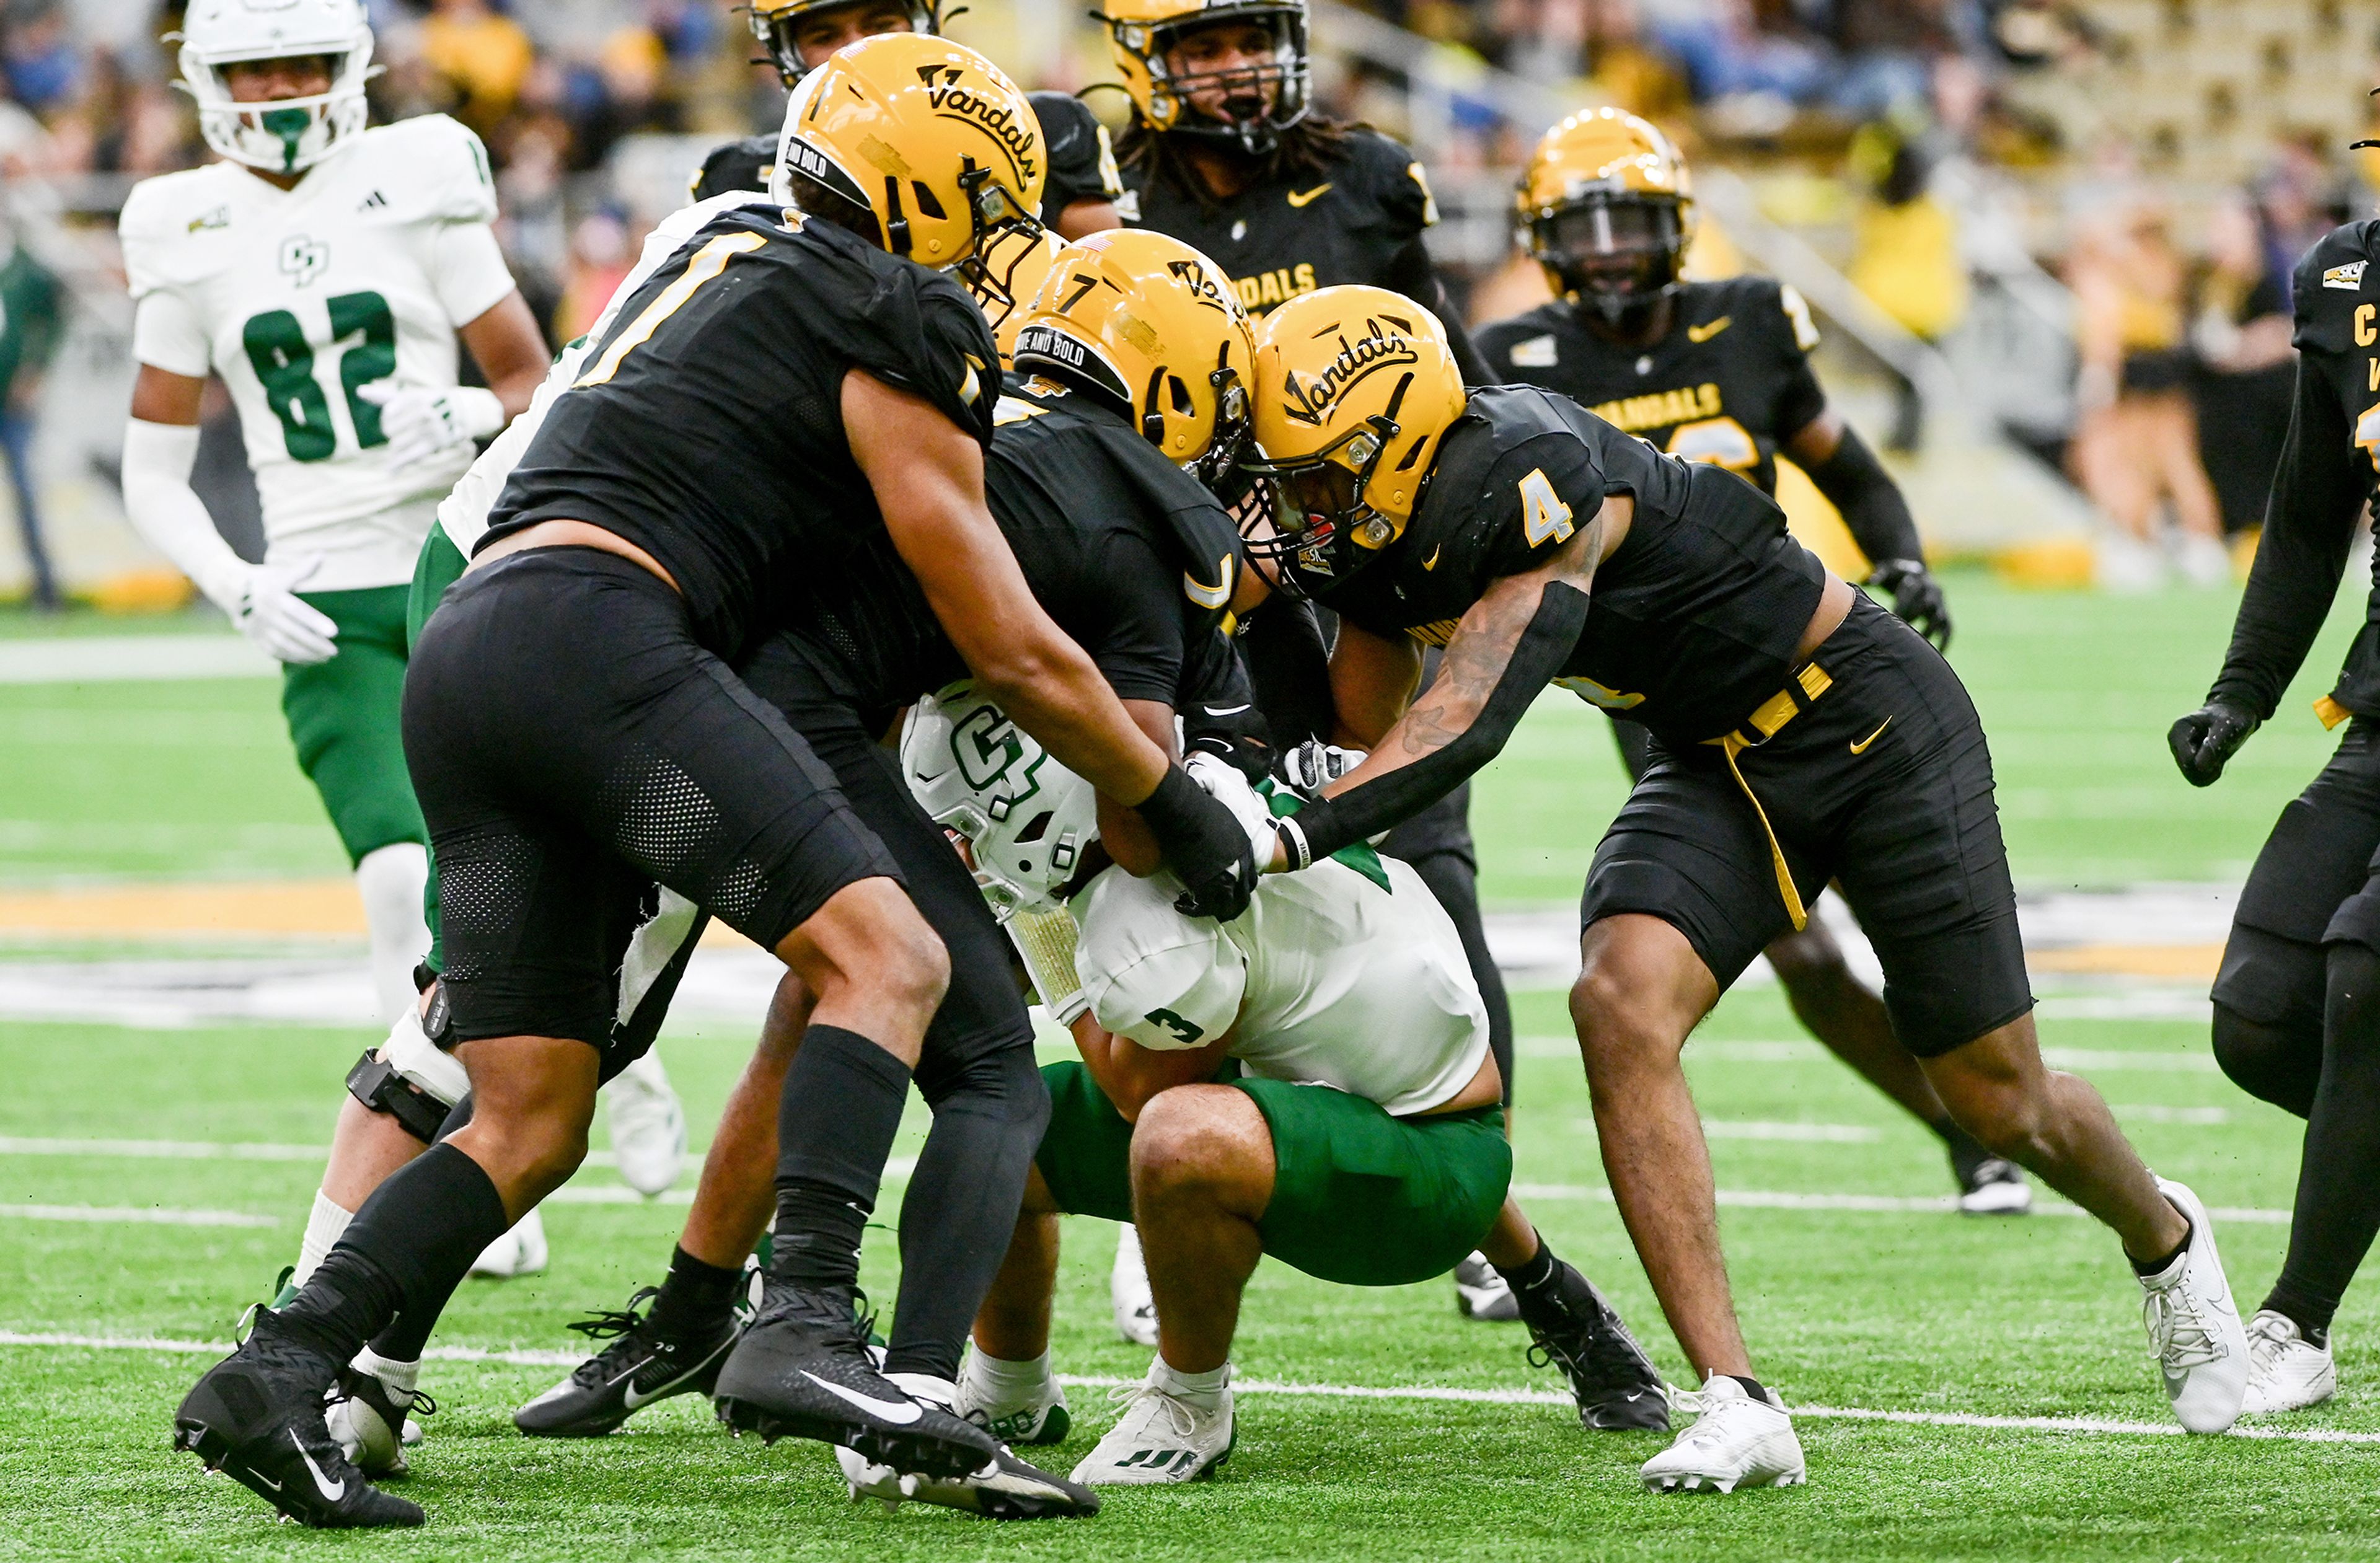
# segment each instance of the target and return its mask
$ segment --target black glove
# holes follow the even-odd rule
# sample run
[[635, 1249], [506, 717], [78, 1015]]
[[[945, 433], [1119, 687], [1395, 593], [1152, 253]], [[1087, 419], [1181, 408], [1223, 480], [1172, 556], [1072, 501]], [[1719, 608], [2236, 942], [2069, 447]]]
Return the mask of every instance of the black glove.
[[2220, 778], [2229, 758], [2261, 724], [2261, 719], [2236, 702], [2219, 697], [2211, 699], [2199, 709], [2176, 721], [2168, 732], [2168, 745], [2182, 776], [2195, 786], [2205, 787]]
[[1921, 560], [1898, 559], [1877, 562], [1866, 582], [1891, 596], [1895, 613], [1939, 650], [1946, 652], [1953, 630], [1941, 587]]
[[1151, 795], [1136, 807], [1160, 845], [1167, 866], [1187, 887], [1174, 905], [1185, 915], [1230, 922], [1246, 910], [1260, 872], [1248, 830], [1229, 807], [1199, 787], [1180, 765], [1172, 765]]

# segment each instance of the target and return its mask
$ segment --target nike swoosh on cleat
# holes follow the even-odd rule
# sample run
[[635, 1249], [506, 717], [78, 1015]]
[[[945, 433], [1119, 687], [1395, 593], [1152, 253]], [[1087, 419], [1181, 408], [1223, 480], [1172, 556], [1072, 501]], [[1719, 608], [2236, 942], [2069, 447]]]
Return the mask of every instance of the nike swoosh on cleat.
[[1876, 740], [1894, 719], [1890, 716], [1864, 739], [1849, 744], [1849, 751], [1853, 756], [1862, 755]]
[[804, 1369], [803, 1375], [820, 1387], [881, 1420], [898, 1425], [913, 1424], [922, 1417], [922, 1408], [910, 1401], [888, 1401], [873, 1398], [824, 1379]]
[[650, 1395], [640, 1395], [635, 1384], [629, 1383], [624, 1391], [623, 1403], [625, 1410], [633, 1412], [666, 1395], [696, 1370], [686, 1372], [669, 1380]]
[[347, 1486], [343, 1479], [335, 1484], [327, 1479], [310, 1455], [298, 1441], [294, 1428], [289, 1435], [293, 1443], [312, 1477], [317, 1489], [327, 1502], [337, 1503], [345, 1495]]
[[1286, 197], [1287, 203], [1293, 209], [1302, 209], [1333, 188], [1332, 183], [1328, 182], [1306, 190], [1287, 192]]

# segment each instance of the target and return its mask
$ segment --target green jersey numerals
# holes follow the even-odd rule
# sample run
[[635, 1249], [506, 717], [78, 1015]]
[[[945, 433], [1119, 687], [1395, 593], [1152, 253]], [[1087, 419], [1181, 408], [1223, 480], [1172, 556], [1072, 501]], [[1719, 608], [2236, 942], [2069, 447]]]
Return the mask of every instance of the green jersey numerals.
[[[292, 460], [310, 463], [326, 460], [337, 454], [338, 439], [324, 390], [315, 374], [315, 350], [297, 315], [288, 309], [272, 309], [251, 318], [242, 330], [243, 347], [283, 431], [287, 452]], [[340, 350], [339, 378], [359, 449], [386, 443], [378, 407], [359, 396], [361, 387], [394, 375], [396, 366], [395, 327], [390, 307], [378, 292], [365, 291], [333, 297], [327, 302], [332, 347]]]

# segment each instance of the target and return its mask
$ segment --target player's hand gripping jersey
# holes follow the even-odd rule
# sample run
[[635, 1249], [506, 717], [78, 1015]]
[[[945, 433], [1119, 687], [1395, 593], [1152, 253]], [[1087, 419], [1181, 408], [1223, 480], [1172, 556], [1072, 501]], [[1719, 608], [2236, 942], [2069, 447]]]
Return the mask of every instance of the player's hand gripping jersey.
[[190, 379], [219, 373], [234, 394], [262, 504], [270, 563], [320, 556], [306, 588], [318, 592], [401, 583], [409, 576], [430, 518], [426, 502], [445, 491], [471, 462], [467, 443], [402, 466], [393, 459], [379, 402], [393, 389], [451, 389], [457, 382], [456, 330], [501, 302], [515, 287], [490, 228], [497, 205], [484, 150], [470, 130], [443, 115], [427, 115], [340, 138], [294, 188], [285, 191], [228, 162], [142, 181], [128, 199], [119, 227], [136, 314], [134, 354], [140, 361]]
[[1476, 345], [1500, 381], [1540, 385], [1577, 401], [1617, 428], [1683, 460], [1720, 465], [1774, 494], [1777, 448], [1823, 413], [1827, 400], [1807, 358], [1819, 341], [1807, 307], [1795, 290], [1770, 278], [1748, 275], [1719, 281], [1683, 284], [1674, 292], [1674, 318], [1669, 333], [1647, 348], [1622, 345], [1590, 330], [1575, 305], [1558, 299], [1480, 331]]

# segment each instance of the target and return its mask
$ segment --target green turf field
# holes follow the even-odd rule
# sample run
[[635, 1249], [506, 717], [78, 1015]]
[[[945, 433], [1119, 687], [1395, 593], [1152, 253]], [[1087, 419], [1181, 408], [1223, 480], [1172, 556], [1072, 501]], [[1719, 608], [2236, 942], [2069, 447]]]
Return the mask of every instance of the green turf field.
[[[0, 1557], [276, 1557], [366, 1552], [444, 1560], [617, 1557], [2369, 1557], [2380, 1552], [2380, 1442], [2318, 1441], [2324, 1429], [2380, 1439], [2374, 1307], [2356, 1293], [2338, 1320], [2340, 1398], [2251, 1437], [2206, 1439], [2092, 1428], [2168, 1422], [2131, 1279], [2111, 1240], [2070, 1214], [1985, 1222], [1923, 1209], [1828, 1207], [1828, 1196], [1935, 1197], [1951, 1187], [1932, 1140], [1799, 1036], [1773, 987], [1755, 987], [1725, 1003], [1687, 1055], [1712, 1145], [1737, 1295], [1762, 1374], [1800, 1408], [1810, 1486], [1725, 1497], [1647, 1496], [1633, 1477], [1658, 1437], [1583, 1433], [1565, 1406], [1493, 1394], [1557, 1387], [1523, 1360], [1519, 1327], [1461, 1323], [1443, 1283], [1377, 1292], [1333, 1289], [1269, 1264], [1255, 1281], [1235, 1360], [1244, 1382], [1323, 1391], [1243, 1395], [1238, 1453], [1214, 1485], [1116, 1494], [1094, 1521], [1002, 1529], [936, 1510], [852, 1508], [820, 1449], [728, 1440], [697, 1402], [673, 1401], [596, 1444], [531, 1444], [511, 1431], [509, 1409], [562, 1375], [570, 1319], [657, 1278], [683, 1207], [600, 1201], [614, 1176], [590, 1169], [547, 1214], [554, 1263], [540, 1278], [468, 1284], [445, 1320], [441, 1345], [494, 1355], [432, 1363], [424, 1383], [443, 1403], [406, 1491], [431, 1511], [425, 1532], [328, 1537], [275, 1526], [253, 1496], [166, 1448], [172, 1407], [232, 1322], [293, 1256], [318, 1166], [299, 1148], [327, 1143], [341, 1077], [369, 1033], [298, 1025], [150, 1029], [0, 1021]], [[2019, 881], [2034, 887], [2237, 878], [2276, 812], [2329, 746], [2305, 708], [2325, 679], [2306, 679], [2221, 787], [2196, 794], [2172, 775], [2161, 732], [2204, 691], [2229, 623], [2228, 595], [2027, 596], [1960, 576], [1955, 655], [1992, 727]], [[0, 687], [0, 892], [79, 879], [328, 877], [344, 864], [287, 755], [270, 680]], [[2155, 1166], [2247, 1218], [2217, 1223], [2232, 1278], [2252, 1308], [2281, 1260], [2298, 1128], [2211, 1072], [2201, 1021], [2095, 1018], [2045, 982], [2044, 1040], [2090, 1055], [2086, 1069]], [[1524, 1199], [1552, 1242], [1606, 1287], [1669, 1372], [1683, 1371], [1608, 1200], [1559, 993], [1523, 993], [1518, 1164]], [[1475, 813], [1492, 901], [1568, 902], [1621, 784], [1600, 720], [1564, 698], [1541, 709], [1481, 788]], [[1107, 1231], [1071, 1222], [1055, 1352], [1060, 1372], [1097, 1380], [1137, 1376], [1147, 1358], [1106, 1324]], [[669, 1032], [662, 1049], [697, 1126], [713, 1115], [750, 1039], [747, 1028], [707, 1024]], [[1078, 1431], [1054, 1464], [1078, 1457], [1109, 1420], [1102, 1387], [1072, 1388]], [[898, 1278], [890, 1231], [871, 1242], [867, 1285], [889, 1300]], [[2335, 667], [2344, 616], [2313, 659], [2319, 675]], [[174, 1145], [261, 1147], [198, 1157]], [[140, 953], [103, 939], [82, 953]]]

